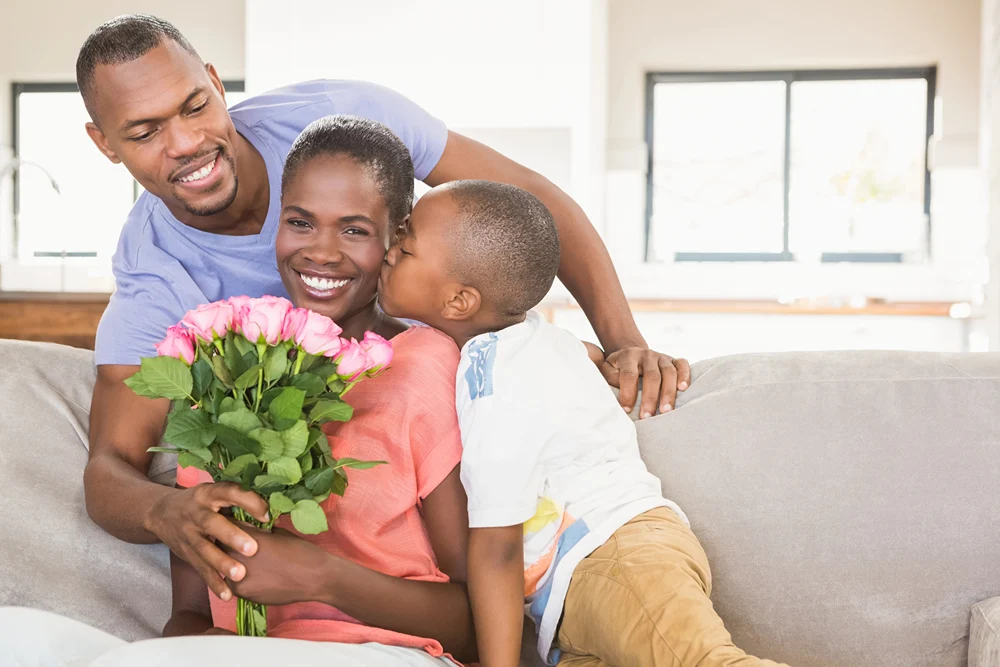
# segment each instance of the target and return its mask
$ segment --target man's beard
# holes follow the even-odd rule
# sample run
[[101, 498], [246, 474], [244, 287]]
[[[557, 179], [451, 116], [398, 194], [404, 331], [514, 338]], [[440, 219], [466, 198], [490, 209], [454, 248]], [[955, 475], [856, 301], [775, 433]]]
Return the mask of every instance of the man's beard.
[[236, 170], [234, 159], [226, 152], [220, 151], [219, 157], [225, 160], [229, 165], [233, 175], [233, 180], [231, 189], [221, 202], [209, 205], [199, 206], [190, 203], [183, 198], [177, 197], [185, 211], [196, 216], [205, 217], [217, 214], [229, 207], [236, 198], [238, 191], [238, 176]]

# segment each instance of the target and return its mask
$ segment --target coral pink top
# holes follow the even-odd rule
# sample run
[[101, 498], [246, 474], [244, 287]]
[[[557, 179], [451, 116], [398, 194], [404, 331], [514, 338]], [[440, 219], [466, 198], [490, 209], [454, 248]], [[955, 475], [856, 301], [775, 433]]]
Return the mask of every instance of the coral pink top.
[[[459, 352], [453, 341], [435, 330], [415, 326], [393, 338], [394, 357], [389, 368], [380, 375], [359, 383], [345, 398], [354, 408], [354, 417], [347, 423], [328, 423], [326, 429], [334, 456], [389, 462], [368, 470], [346, 470], [349, 482], [345, 497], [331, 496], [324, 504], [330, 529], [318, 535], [303, 537], [331, 553], [390, 576], [422, 581], [447, 582], [449, 577], [439, 570], [420, 512], [420, 504], [461, 461], [461, 441], [454, 400]], [[367, 626], [331, 606], [310, 602], [268, 607], [268, 636], [348, 643], [376, 642], [388, 645], [422, 648], [436, 658], [444, 653], [438, 641]], [[226, 603], [210, 593], [215, 626], [235, 630], [235, 600]], [[212, 480], [206, 472], [191, 468], [178, 470], [177, 481], [181, 487]], [[294, 531], [287, 514], [279, 520], [278, 526]]]

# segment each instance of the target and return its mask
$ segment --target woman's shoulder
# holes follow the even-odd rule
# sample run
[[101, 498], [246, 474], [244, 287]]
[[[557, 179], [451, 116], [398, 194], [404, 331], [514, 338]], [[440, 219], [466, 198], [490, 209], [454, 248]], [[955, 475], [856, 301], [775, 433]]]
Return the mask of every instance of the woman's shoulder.
[[392, 339], [393, 357], [386, 372], [396, 376], [397, 380], [405, 379], [411, 381], [422, 378], [438, 382], [446, 378], [453, 385], [458, 367], [460, 355], [459, 349], [452, 339], [439, 331], [425, 326], [413, 326]]

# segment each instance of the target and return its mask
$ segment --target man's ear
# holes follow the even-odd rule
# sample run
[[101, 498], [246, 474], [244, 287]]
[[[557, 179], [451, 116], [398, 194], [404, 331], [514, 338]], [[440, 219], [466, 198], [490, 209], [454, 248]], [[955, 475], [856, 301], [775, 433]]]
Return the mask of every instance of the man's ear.
[[88, 135], [101, 153], [105, 155], [111, 162], [117, 164], [121, 163], [121, 159], [117, 155], [113, 148], [109, 144], [105, 135], [101, 129], [94, 122], [88, 122], [85, 127]]
[[225, 101], [225, 90], [220, 76], [212, 63], [206, 63], [205, 66], [206, 71], [211, 81], [213, 86]]
[[449, 295], [441, 314], [444, 319], [455, 321], [465, 321], [470, 319], [478, 313], [482, 306], [481, 294], [478, 289], [465, 285], [457, 285]]

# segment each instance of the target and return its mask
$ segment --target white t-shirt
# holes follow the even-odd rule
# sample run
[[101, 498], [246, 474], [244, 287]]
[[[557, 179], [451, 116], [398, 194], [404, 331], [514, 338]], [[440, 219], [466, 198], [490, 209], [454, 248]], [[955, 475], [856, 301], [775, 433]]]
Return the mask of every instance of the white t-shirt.
[[580, 341], [567, 332], [543, 321], [536, 313], [529, 313], [525, 321], [501, 331], [478, 336], [464, 345], [457, 376], [456, 402], [463, 443], [461, 477], [468, 496], [470, 527], [477, 528], [524, 524], [525, 612], [537, 623], [539, 655], [553, 663], [559, 654], [551, 649], [570, 580], [576, 565], [610, 538], [614, 531], [638, 515], [664, 505], [687, 520], [678, 506], [662, 497], [660, 481], [648, 471], [640, 458], [635, 426], [621, 408]]

